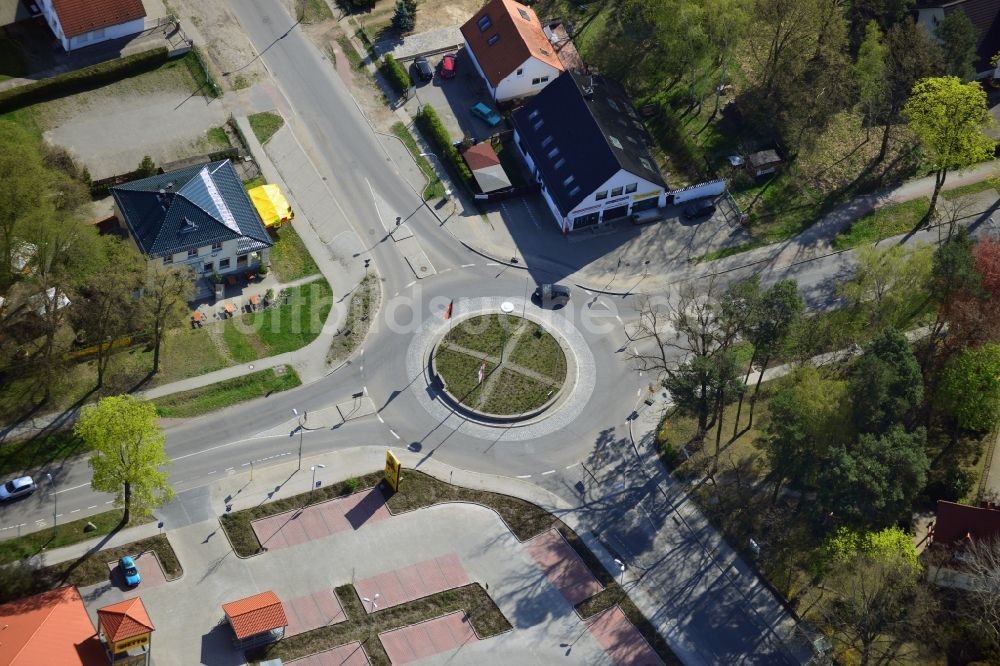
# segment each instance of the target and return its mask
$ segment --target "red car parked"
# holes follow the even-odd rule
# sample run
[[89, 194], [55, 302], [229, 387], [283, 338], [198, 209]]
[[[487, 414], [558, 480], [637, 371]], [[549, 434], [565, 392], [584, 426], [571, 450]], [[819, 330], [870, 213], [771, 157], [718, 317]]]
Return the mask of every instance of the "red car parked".
[[452, 53], [444, 55], [441, 61], [441, 69], [440, 76], [443, 78], [454, 78], [456, 75], [455, 62], [456, 56]]

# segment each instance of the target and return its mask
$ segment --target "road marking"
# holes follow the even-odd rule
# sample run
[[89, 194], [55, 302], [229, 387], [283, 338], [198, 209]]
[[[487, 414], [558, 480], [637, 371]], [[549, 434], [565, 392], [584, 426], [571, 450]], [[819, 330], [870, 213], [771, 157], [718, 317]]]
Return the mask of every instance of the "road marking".
[[416, 280], [410, 282], [403, 288], [406, 289], [407, 289], [413, 286], [416, 282]]
[[[26, 525], [26, 522], [21, 524], [12, 525], [1, 528], [0, 527], [0, 531], [15, 529], [22, 527]], [[36, 521], [36, 523], [41, 523], [45, 521], [43, 521]]]
[[574, 463], [565, 467], [564, 469], [571, 469], [577, 466], [581, 465], [581, 462], [578, 462]]
[[616, 314], [615, 317], [620, 324], [623, 324], [623, 321], [620, 315]]
[[381, 415], [377, 413], [376, 415], [379, 421], [384, 424], [385, 422]]
[[79, 509], [78, 509], [71, 510], [70, 514], [78, 512], [81, 510]]
[[227, 468], [223, 471], [230, 471], [234, 469], [233, 467], [229, 467], [231, 468]]
[[218, 473], [216, 472], [218, 471], [214, 470], [207, 473], [207, 475], [210, 475]]
[[109, 500], [104, 503], [106, 504], [112, 504], [114, 500]]
[[367, 385], [363, 386], [363, 395], [367, 396]]
[[250, 437], [205, 449], [173, 458], [174, 462], [175, 461], [227, 447], [244, 442], [262, 439], [280, 438], [284, 439], [287, 435], [263, 435], [259, 434], [252, 437]]
[[92, 509], [97, 508], [97, 505], [92, 505], [86, 508], [89, 510]]
[[61, 517], [65, 514], [57, 514], [56, 517], [57, 518]]
[[364, 355], [364, 351], [363, 347], [360, 351], [360, 355], [362, 356]]
[[495, 262], [489, 262], [484, 265], [488, 266], [499, 266], [502, 264]]
[[595, 293], [585, 288], [583, 288], [583, 291], [587, 293], [588, 295], [592, 295]]
[[446, 273], [452, 270], [452, 268], [448, 268], [440, 271], [441, 274]]
[[641, 396], [641, 388], [639, 389], [637, 389], [637, 397], [640, 396]]
[[540, 475], [548, 475], [553, 474], [557, 471], [554, 469], [540, 473], [542, 474]]
[[461, 268], [467, 268], [472, 267], [476, 264], [471, 263], [469, 264], [465, 264], [461, 265]]
[[364, 364], [360, 365], [360, 372], [364, 372]]
[[77, 486], [56, 491], [55, 495], [56, 494], [63, 493], [91, 485], [88, 483], [84, 483], [86, 484], [81, 484]]
[[390, 432], [397, 440], [401, 438], [400, 437], [394, 430], [390, 428], [389, 430]]
[[521, 479], [524, 479], [531, 478], [532, 475], [528, 474], [530, 475], [519, 475], [515, 478]]

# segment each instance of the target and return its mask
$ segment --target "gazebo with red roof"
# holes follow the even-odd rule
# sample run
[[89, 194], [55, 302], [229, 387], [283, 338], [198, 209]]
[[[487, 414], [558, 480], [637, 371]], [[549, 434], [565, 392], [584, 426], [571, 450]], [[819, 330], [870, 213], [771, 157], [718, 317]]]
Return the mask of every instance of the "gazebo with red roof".
[[151, 634], [155, 629], [140, 598], [136, 597], [97, 610], [98, 618], [99, 634], [109, 660], [114, 666], [130, 666], [134, 664], [143, 664], [148, 666], [150, 659]]
[[273, 591], [267, 591], [247, 598], [223, 604], [223, 609], [235, 635], [234, 645], [240, 649], [246, 649], [281, 639], [289, 623], [281, 602]]

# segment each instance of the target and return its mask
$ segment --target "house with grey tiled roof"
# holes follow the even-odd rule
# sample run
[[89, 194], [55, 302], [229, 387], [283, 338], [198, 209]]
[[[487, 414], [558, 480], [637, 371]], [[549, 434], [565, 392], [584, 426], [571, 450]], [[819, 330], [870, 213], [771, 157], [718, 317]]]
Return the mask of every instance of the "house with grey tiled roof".
[[[213, 272], [222, 275], [252, 271], [269, 262], [268, 252], [273, 243], [231, 162], [225, 161], [197, 165], [131, 182], [111, 188], [116, 216], [137, 248], [149, 261], [167, 265], [189, 265], [196, 276], [209, 277]], [[199, 280], [200, 291], [212, 289], [207, 280]]]

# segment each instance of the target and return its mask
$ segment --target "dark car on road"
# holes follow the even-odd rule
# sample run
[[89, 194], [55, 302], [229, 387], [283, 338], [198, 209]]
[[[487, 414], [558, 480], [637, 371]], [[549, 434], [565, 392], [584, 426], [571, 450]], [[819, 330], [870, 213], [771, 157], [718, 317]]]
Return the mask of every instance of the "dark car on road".
[[533, 301], [537, 303], [544, 308], [550, 307], [553, 309], [558, 309], [563, 307], [569, 302], [570, 296], [570, 288], [563, 285], [553, 284], [541, 284], [535, 290], [532, 297]]
[[716, 210], [716, 205], [712, 199], [701, 199], [692, 203], [683, 209], [683, 214], [684, 218], [690, 220], [698, 218], [711, 216]]
[[30, 476], [24, 476], [6, 482], [0, 485], [0, 501], [13, 501], [30, 495], [36, 490], [36, 486]]
[[414, 59], [414, 68], [419, 78], [423, 81], [427, 82], [432, 80], [434, 76], [434, 73], [432, 68], [425, 57], [421, 56]]

